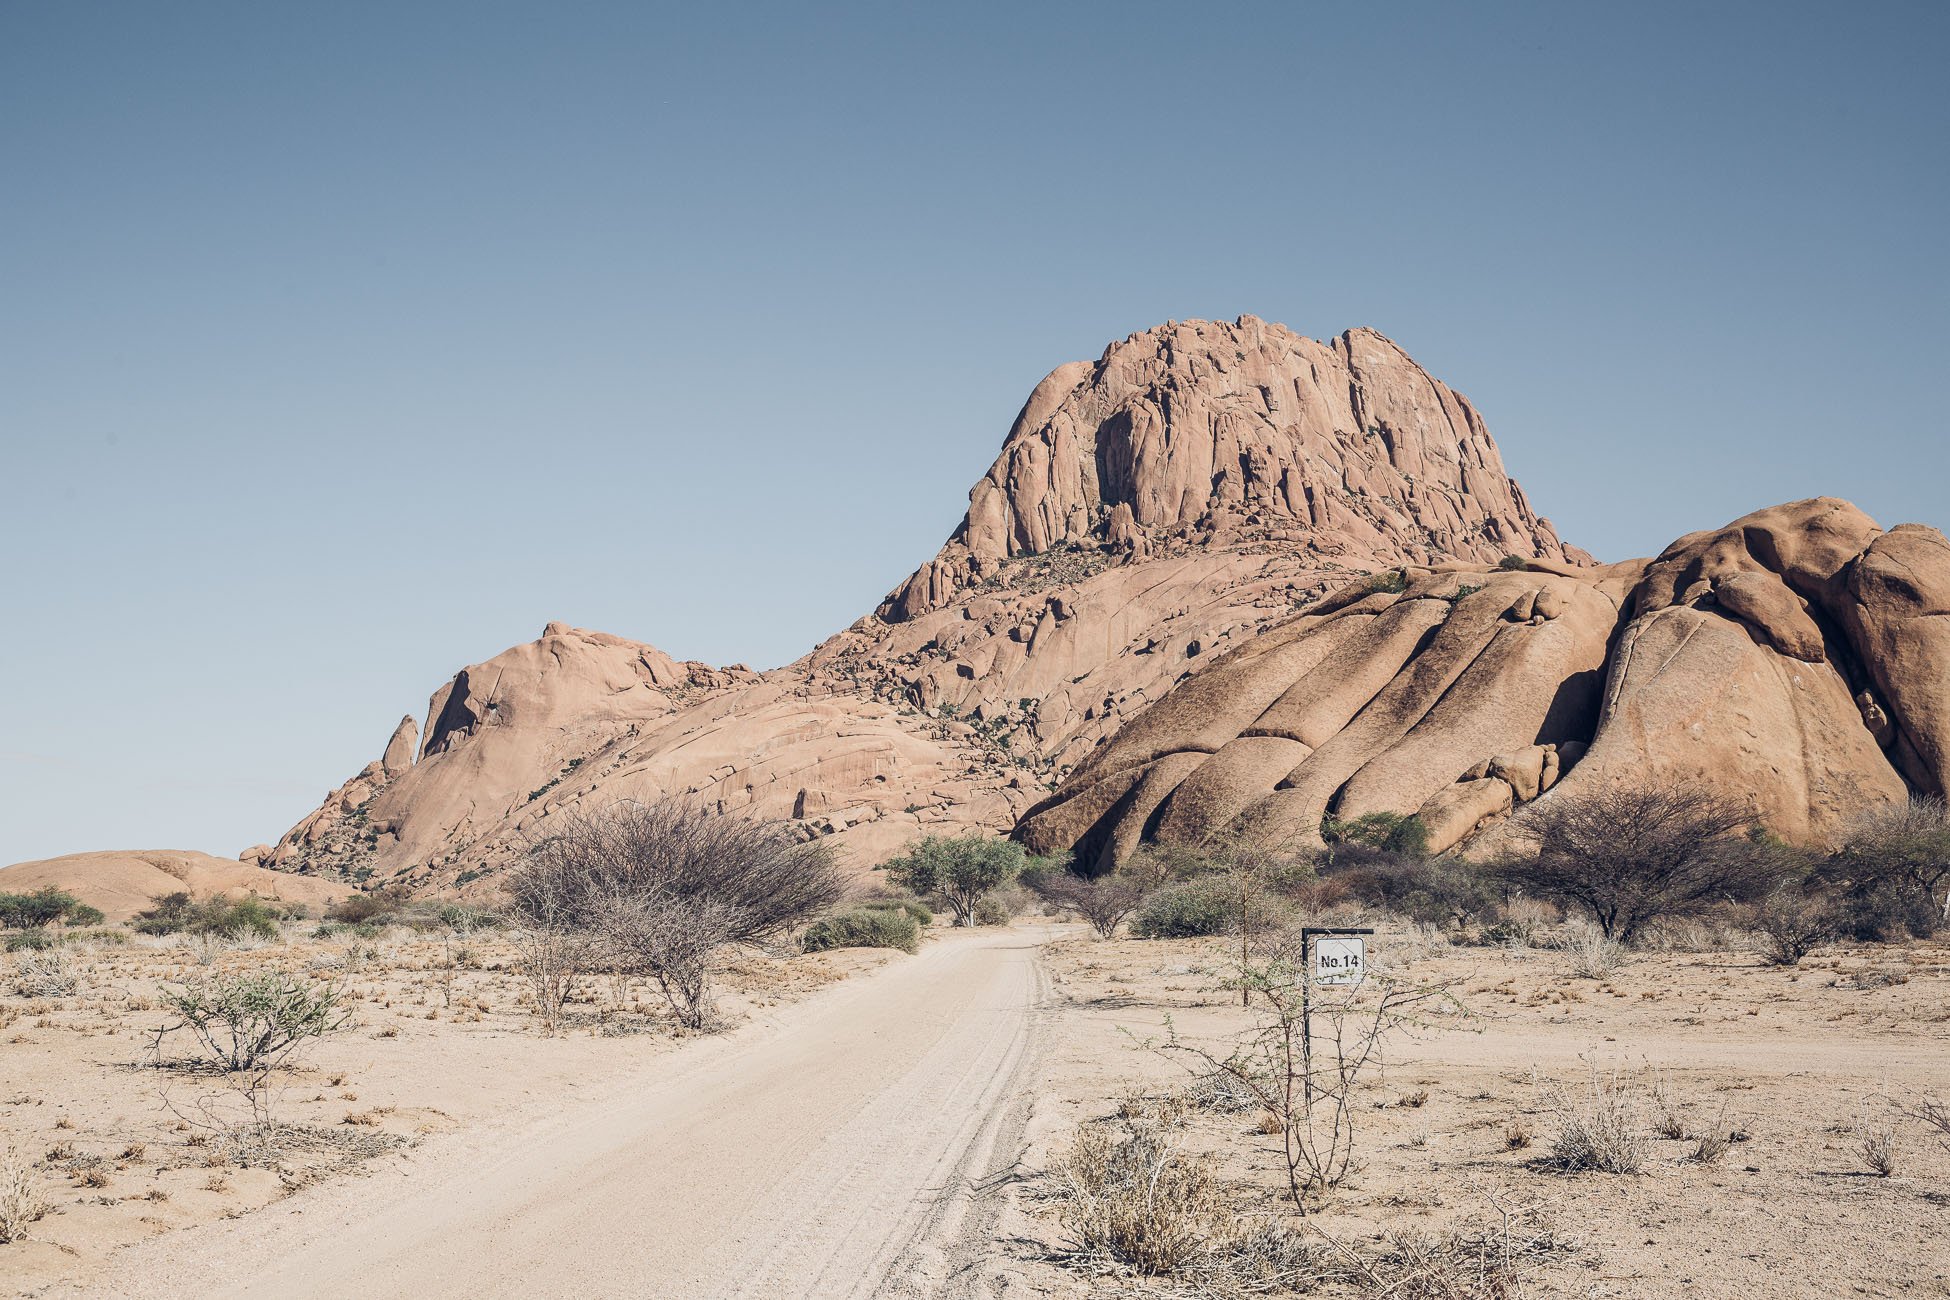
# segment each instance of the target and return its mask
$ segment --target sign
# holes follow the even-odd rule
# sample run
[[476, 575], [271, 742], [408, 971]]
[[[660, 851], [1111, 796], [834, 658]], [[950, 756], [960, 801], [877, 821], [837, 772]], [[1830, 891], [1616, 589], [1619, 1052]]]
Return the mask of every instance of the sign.
[[1322, 985], [1357, 986], [1364, 982], [1365, 974], [1365, 938], [1352, 935], [1329, 936], [1324, 934], [1314, 940], [1312, 974], [1314, 983]]

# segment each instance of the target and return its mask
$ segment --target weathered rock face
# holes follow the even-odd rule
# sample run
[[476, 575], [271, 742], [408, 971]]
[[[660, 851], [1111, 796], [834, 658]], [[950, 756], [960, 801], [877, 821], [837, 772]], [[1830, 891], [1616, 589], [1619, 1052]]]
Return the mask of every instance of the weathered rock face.
[[1822, 498], [1760, 511], [1720, 530], [1684, 537], [1655, 560], [1579, 569], [1539, 562], [1519, 571], [1453, 565], [1405, 570], [1400, 582], [1356, 584], [1250, 640], [1173, 691], [1091, 755], [1019, 825], [1017, 835], [1037, 851], [1075, 850], [1097, 867], [1120, 860], [1145, 839], [1189, 845], [1213, 834], [1252, 834], [1297, 844], [1316, 842], [1324, 815], [1421, 814], [1437, 851], [1470, 843], [1520, 805], [1579, 787], [1666, 777], [1700, 780], [1747, 802], [1757, 823], [1793, 840], [1824, 842], [1866, 808], [1943, 789], [1950, 744], [1950, 546], [1938, 532], [1909, 524], [1887, 533], [1848, 503]]
[[1130, 337], [1093, 362], [1062, 367], [1037, 387], [951, 543], [869, 615], [793, 664], [761, 675], [676, 662], [645, 644], [552, 625], [539, 640], [464, 670], [432, 697], [422, 733], [402, 721], [384, 753], [260, 856], [271, 865], [446, 885], [490, 875], [566, 806], [675, 793], [800, 822], [806, 835], [829, 835], [866, 866], [924, 832], [1007, 827], [1070, 768], [1188, 675], [1364, 570], [1461, 556], [1490, 563], [1507, 554], [1554, 561], [1568, 573], [1586, 561], [1531, 512], [1474, 410], [1378, 334], [1358, 330], [1324, 345], [1245, 317], [1236, 323], [1183, 322]]
[[1248, 529], [1323, 555], [1424, 563], [1449, 557], [1494, 563], [1503, 556], [1588, 562], [1590, 557], [1566, 549], [1507, 476], [1483, 421], [1467, 400], [1429, 376], [1383, 335], [1363, 328], [1321, 344], [1250, 316], [1234, 322], [1178, 322], [1113, 343], [1096, 364], [1070, 363], [1051, 373], [1031, 394], [993, 467], [971, 492], [968, 515], [943, 551], [891, 595], [879, 613], [894, 622], [942, 607], [1013, 557], [1097, 542], [1141, 552], [1157, 537], [1227, 536]]

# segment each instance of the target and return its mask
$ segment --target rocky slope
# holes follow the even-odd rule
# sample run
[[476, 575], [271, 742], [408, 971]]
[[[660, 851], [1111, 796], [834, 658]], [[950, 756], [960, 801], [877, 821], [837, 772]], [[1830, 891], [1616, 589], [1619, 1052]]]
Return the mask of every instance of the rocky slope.
[[926, 830], [1006, 829], [1066, 772], [1194, 669], [1362, 572], [1391, 565], [1520, 557], [1573, 571], [1589, 562], [1531, 511], [1474, 408], [1377, 333], [1360, 329], [1323, 344], [1247, 316], [1234, 323], [1177, 322], [1116, 342], [1095, 362], [1066, 364], [1036, 387], [950, 541], [871, 614], [792, 664], [764, 674], [678, 663], [645, 644], [552, 624], [539, 640], [465, 669], [431, 698], [423, 730], [405, 719], [376, 759], [283, 837], [244, 856], [274, 867], [443, 886], [485, 881], [567, 806], [675, 793], [798, 822], [806, 836], [829, 835], [864, 867]]
[[1055, 795], [1024, 818], [1016, 833], [1037, 852], [1072, 850], [1098, 869], [1125, 858], [1143, 840], [1189, 845], [1213, 834], [1265, 835], [1287, 842], [1317, 842], [1323, 815], [1421, 814], [1435, 849], [1493, 850], [1510, 831], [1513, 807], [1596, 785], [1665, 777], [1700, 780], [1746, 802], [1757, 824], [1794, 841], [1826, 842], [1864, 810], [1918, 794], [1941, 795], [1950, 772], [1950, 543], [1935, 529], [1905, 524], [1887, 532], [1847, 502], [1819, 498], [1760, 511], [1719, 530], [1682, 537], [1657, 558], [1581, 569], [1537, 560], [1523, 566], [1417, 565], [1353, 585], [1250, 639], [1158, 702], [1072, 772]]

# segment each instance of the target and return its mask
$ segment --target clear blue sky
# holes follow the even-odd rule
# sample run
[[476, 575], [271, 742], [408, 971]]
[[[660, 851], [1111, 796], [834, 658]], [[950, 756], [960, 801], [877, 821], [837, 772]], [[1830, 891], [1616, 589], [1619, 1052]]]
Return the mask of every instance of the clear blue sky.
[[1943, 400], [1950, 181], [1950, 19], [1935, 5], [1231, 5], [63, 4], [0, 2], [0, 596], [1, 600], [0, 861], [104, 847], [238, 848], [274, 836], [381, 749], [392, 724], [454, 671], [565, 618], [714, 662], [783, 663], [856, 617], [943, 541], [1031, 386], [1051, 367], [1167, 318], [1259, 314], [1317, 336], [1376, 326], [1483, 408], [1511, 468], [1568, 539], [1617, 559], [1771, 502], [1824, 492], [1849, 496], [1884, 521], [1950, 522]]

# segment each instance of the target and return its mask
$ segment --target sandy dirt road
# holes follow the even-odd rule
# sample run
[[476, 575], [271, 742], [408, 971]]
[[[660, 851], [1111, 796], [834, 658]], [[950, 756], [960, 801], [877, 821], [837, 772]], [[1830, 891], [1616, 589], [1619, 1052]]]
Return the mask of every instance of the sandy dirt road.
[[701, 1041], [652, 1064], [620, 1088], [484, 1139], [458, 1139], [408, 1167], [312, 1189], [245, 1219], [176, 1233], [126, 1251], [80, 1293], [117, 1296], [388, 1297], [931, 1297], [981, 1293], [981, 1258], [996, 1208], [985, 1189], [1018, 1158], [1051, 999], [1041, 956], [1045, 927], [950, 934], [903, 960], [722, 1038]]

